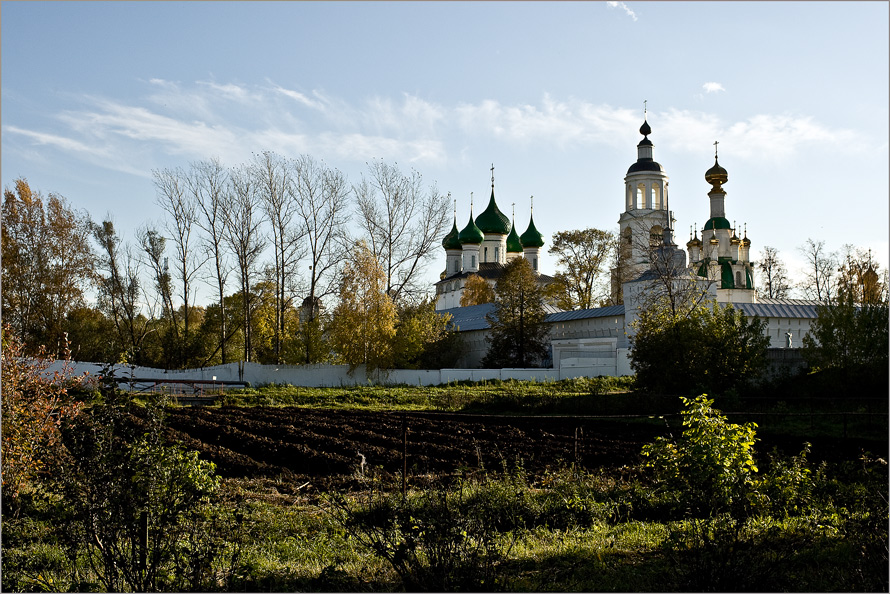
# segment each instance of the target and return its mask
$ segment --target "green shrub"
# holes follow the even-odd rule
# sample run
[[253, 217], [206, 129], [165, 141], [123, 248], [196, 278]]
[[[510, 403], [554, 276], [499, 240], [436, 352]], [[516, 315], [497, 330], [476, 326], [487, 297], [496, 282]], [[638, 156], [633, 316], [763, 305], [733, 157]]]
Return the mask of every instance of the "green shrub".
[[643, 448], [642, 454], [647, 460], [645, 466], [654, 470], [657, 490], [675, 499], [677, 506], [686, 506], [685, 513], [694, 517], [718, 515], [725, 512], [738, 512], [750, 504], [755, 485], [755, 474], [758, 470], [753, 456], [756, 423], [739, 425], [727, 422], [727, 418], [711, 407], [713, 401], [702, 395], [692, 400], [681, 396], [684, 433], [677, 441], [662, 436]]
[[503, 542], [495, 527], [499, 518], [485, 513], [467, 513], [473, 506], [467, 490], [459, 487], [455, 490], [429, 489], [420, 494], [405, 498], [372, 490], [363, 501], [351, 502], [341, 495], [331, 498], [331, 512], [351, 537], [392, 567], [408, 591], [491, 591], [504, 589], [503, 577], [497, 569], [506, 558]]
[[107, 591], [170, 589], [206, 589], [210, 577], [207, 573], [220, 547], [196, 530], [203, 520], [202, 510], [220, 483], [213, 464], [198, 459], [197, 453], [188, 451], [179, 445], [164, 443], [160, 404], [142, 410], [124, 394], [111, 390], [104, 392], [104, 400], [62, 428], [68, 455], [54, 488], [66, 508], [59, 525], [72, 557], [82, 555], [102, 586]]

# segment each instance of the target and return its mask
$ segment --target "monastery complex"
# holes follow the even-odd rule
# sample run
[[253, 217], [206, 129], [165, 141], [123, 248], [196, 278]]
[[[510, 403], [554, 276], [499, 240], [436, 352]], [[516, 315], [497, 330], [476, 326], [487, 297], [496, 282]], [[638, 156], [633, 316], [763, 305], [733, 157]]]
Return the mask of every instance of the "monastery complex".
[[[555, 369], [574, 368], [578, 375], [631, 375], [628, 335], [641, 307], [645, 306], [655, 283], [669, 271], [678, 281], [695, 283], [717, 303], [732, 305], [750, 317], [757, 316], [766, 320], [771, 349], [798, 348], [816, 316], [817, 301], [763, 298], [758, 296], [747, 228], [741, 233], [726, 215], [725, 203], [728, 172], [718, 163], [716, 141], [714, 165], [704, 173], [711, 190], [707, 193], [710, 209], [699, 233], [697, 224], [684, 251], [674, 243], [673, 228], [675, 220], [669, 206], [669, 179], [663, 166], [654, 160], [651, 125], [644, 118], [637, 147], [637, 160], [630, 165], [624, 178], [625, 190], [619, 217], [620, 258], [623, 270], [611, 270], [612, 302], [624, 301], [619, 305], [572, 311], [551, 310], [546, 320], [550, 327], [551, 359], [541, 364]], [[436, 309], [452, 316], [454, 326], [462, 333], [465, 350], [458, 368], [478, 368], [488, 349], [486, 315], [495, 309], [493, 304], [460, 307], [460, 300], [467, 278], [475, 273], [494, 286], [507, 263], [514, 258], [526, 258], [544, 285], [553, 279], [539, 271], [539, 254], [545, 243], [542, 233], [535, 227], [532, 210], [527, 229], [519, 236], [515, 224], [496, 205], [493, 176], [488, 207], [474, 219], [471, 207], [468, 224], [460, 231], [456, 221], [442, 242], [445, 253], [445, 270], [436, 284]]]

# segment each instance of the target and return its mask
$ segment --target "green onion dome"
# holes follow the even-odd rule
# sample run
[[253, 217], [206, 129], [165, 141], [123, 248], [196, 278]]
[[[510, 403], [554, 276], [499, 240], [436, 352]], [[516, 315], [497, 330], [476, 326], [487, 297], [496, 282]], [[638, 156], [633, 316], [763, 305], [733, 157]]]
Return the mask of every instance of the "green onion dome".
[[511, 227], [510, 233], [507, 238], [506, 243], [506, 247], [507, 253], [522, 253], [523, 247], [520, 238], [515, 229], [515, 222]]
[[542, 247], [544, 243], [542, 234], [535, 228], [532, 214], [528, 229], [521, 235], [520, 240], [523, 248], [538, 248]]
[[463, 248], [459, 237], [459, 233], [456, 224], [456, 216], [455, 218], [452, 229], [445, 237], [442, 242], [444, 249], [449, 250], [459, 250]]
[[492, 189], [490, 201], [486, 209], [476, 219], [476, 224], [483, 233], [495, 233], [504, 235], [508, 234], [511, 226], [511, 222], [498, 208], [495, 201], [494, 190]]
[[702, 230], [721, 229], [731, 229], [732, 227], [730, 223], [726, 218], [722, 217], [713, 217], [707, 221]]
[[458, 237], [461, 244], [481, 244], [484, 240], [484, 234], [474, 222], [471, 212], [468, 225], [460, 232]]

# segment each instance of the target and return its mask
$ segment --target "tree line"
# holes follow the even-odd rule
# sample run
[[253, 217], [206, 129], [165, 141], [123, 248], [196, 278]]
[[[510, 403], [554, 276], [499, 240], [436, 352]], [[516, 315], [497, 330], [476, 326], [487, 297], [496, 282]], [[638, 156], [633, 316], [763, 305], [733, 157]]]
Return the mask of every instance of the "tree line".
[[[21, 178], [4, 191], [2, 210], [2, 316], [32, 353], [42, 344], [59, 357], [67, 338], [75, 360], [129, 363], [170, 369], [241, 361], [302, 364], [336, 362], [410, 366], [418, 363], [425, 349], [443, 337], [446, 321], [436, 316], [422, 276], [445, 230], [449, 201], [434, 185], [425, 186], [418, 171], [403, 172], [398, 165], [372, 161], [359, 184], [350, 184], [343, 173], [306, 155], [290, 159], [266, 151], [231, 169], [214, 159], [192, 163], [188, 168], [159, 169], [152, 172], [163, 220], [142, 225], [131, 241], [121, 236], [110, 216], [98, 223], [54, 192], [44, 197]], [[350, 305], [364, 307], [354, 292], [379, 287], [393, 314], [379, 321], [390, 341], [381, 359], [368, 361], [353, 358], [354, 335], [335, 332], [333, 313]], [[201, 286], [209, 288], [214, 298], [210, 305], [197, 303]]]

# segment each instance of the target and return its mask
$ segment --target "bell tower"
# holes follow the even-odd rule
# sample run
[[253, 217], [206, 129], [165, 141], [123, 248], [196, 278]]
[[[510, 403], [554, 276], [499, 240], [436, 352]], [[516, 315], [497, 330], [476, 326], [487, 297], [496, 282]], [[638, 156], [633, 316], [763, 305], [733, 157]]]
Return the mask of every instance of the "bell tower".
[[637, 161], [630, 166], [625, 177], [625, 209], [619, 218], [620, 249], [619, 254], [619, 266], [612, 270], [612, 300], [620, 299], [621, 284], [636, 277], [649, 268], [653, 250], [662, 243], [665, 232], [670, 232], [673, 222], [672, 215], [668, 208], [668, 178], [663, 167], [653, 159], [653, 142], [647, 137], [653, 133], [647, 119], [647, 112], [644, 107], [644, 121], [639, 131], [644, 137], [637, 146]]

